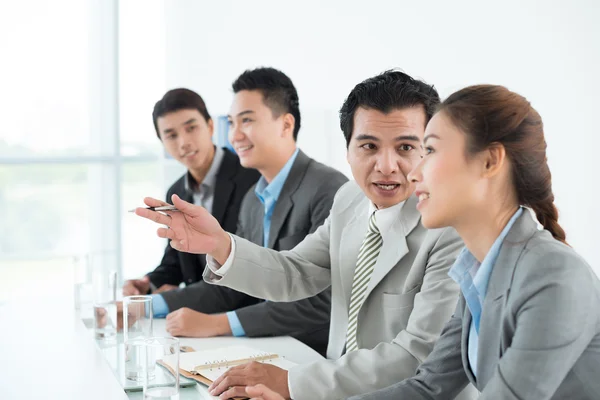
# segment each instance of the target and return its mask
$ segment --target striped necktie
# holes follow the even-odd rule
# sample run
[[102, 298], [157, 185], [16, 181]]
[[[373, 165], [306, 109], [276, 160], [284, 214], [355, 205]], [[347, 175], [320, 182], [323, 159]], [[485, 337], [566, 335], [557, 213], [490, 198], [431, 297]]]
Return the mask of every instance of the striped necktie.
[[346, 342], [346, 353], [358, 349], [356, 334], [357, 332], [357, 321], [358, 313], [363, 302], [366, 291], [383, 242], [380, 232], [376, 224], [375, 213], [374, 211], [369, 220], [369, 224], [368, 231], [360, 249], [355, 270], [350, 302], [348, 324]]

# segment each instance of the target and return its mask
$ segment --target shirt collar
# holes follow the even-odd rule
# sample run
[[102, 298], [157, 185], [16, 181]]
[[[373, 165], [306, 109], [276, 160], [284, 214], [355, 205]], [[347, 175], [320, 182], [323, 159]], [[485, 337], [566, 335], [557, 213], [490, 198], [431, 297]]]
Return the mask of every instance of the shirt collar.
[[467, 273], [471, 275], [475, 289], [476, 289], [481, 300], [484, 298], [486, 293], [492, 271], [500, 252], [502, 244], [514, 224], [523, 211], [523, 207], [520, 207], [511, 218], [491, 247], [481, 264], [477, 260], [465, 246], [462, 250], [448, 274], [452, 279], [459, 283], [463, 280], [463, 278]]
[[[215, 153], [210, 167], [202, 182], [199, 183], [199, 185], [212, 189], [216, 186], [217, 175], [222, 162], [224, 157], [224, 151], [221, 147], [215, 146]], [[185, 191], [192, 192], [199, 191], [198, 183], [195, 180], [189, 171], [185, 176], [184, 181]]]
[[268, 197], [276, 201], [278, 198], [287, 179], [296, 158], [299, 152], [297, 148], [284, 166], [270, 183], [267, 182], [265, 178], [261, 176], [255, 188], [255, 193], [260, 201], [264, 203], [264, 199]]
[[369, 202], [369, 209], [368, 218], [375, 212], [376, 224], [381, 234], [384, 241], [387, 234], [390, 231], [392, 224], [400, 219], [401, 212], [405, 202], [404, 200], [396, 205], [382, 209], [378, 209], [372, 202]]

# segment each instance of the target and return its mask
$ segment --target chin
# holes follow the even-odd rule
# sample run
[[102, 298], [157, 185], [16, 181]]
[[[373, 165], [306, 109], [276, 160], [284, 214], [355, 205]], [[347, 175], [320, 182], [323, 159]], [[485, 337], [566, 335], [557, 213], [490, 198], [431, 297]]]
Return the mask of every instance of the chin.
[[447, 226], [447, 224], [444, 224], [442, 219], [438, 218], [436, 218], [436, 216], [426, 212], [422, 212], [421, 215], [421, 222], [424, 227], [428, 229], [435, 229], [442, 228]]
[[255, 169], [256, 167], [252, 161], [252, 159], [248, 157], [243, 157], [245, 158], [239, 157], [240, 163], [240, 165], [244, 167], [245, 168], [253, 168]]
[[384, 199], [377, 199], [372, 203], [376, 204], [379, 209], [389, 208], [394, 206], [398, 204], [404, 200], [402, 199], [398, 199], [398, 200], [386, 198]]
[[367, 196], [372, 203], [376, 205], [379, 209], [388, 208], [392, 207], [406, 200], [410, 197], [410, 194], [402, 193], [397, 194], [393, 197], [379, 196], [371, 191]]

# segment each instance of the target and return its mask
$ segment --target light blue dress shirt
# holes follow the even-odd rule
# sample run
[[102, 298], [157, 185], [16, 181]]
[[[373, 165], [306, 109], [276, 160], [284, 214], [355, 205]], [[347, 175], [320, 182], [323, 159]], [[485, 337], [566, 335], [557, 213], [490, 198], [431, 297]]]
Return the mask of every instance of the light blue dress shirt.
[[459, 284], [462, 293], [464, 297], [472, 317], [469, 333], [468, 342], [468, 357], [472, 372], [476, 377], [477, 373], [478, 339], [479, 327], [483, 305], [489, 282], [493, 269], [505, 238], [517, 219], [524, 212], [521, 206], [510, 220], [494, 243], [481, 263], [464, 247], [448, 274], [451, 278]]
[[[269, 235], [272, 215], [279, 196], [286, 181], [299, 151], [297, 148], [290, 158], [272, 181], [268, 184], [265, 178], [261, 176], [255, 188], [255, 194], [264, 206], [263, 233], [263, 247], [268, 247]], [[245, 336], [245, 332], [235, 311], [229, 311], [227, 316], [233, 336], [239, 337]]]
[[269, 233], [270, 232], [271, 220], [274, 209], [280, 194], [299, 151], [297, 148], [296, 150], [284, 166], [270, 183], [267, 183], [266, 179], [261, 176], [255, 188], [255, 194], [264, 206], [263, 233], [263, 247], [268, 247]]
[[166, 317], [169, 313], [169, 308], [167, 304], [162, 295], [158, 294], [151, 294], [152, 300], [153, 318], [162, 318]]

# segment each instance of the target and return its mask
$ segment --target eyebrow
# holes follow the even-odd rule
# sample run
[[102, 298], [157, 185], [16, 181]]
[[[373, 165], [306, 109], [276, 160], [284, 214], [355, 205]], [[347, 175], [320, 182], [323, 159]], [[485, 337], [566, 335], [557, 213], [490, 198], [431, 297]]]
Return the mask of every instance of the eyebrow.
[[[197, 122], [196, 118], [192, 118], [182, 124], [183, 125], [188, 125]], [[164, 129], [163, 134], [175, 133], [175, 129], [174, 128]]]
[[432, 133], [424, 137], [423, 143], [425, 143], [430, 139], [436, 139], [441, 140], [441, 138], [437, 135]]
[[[244, 115], [250, 114], [254, 114], [255, 112], [252, 110], [244, 110], [237, 114], [236, 117], [240, 117]], [[232, 119], [232, 117], [231, 115], [227, 115], [228, 118], [231, 119]]]
[[[419, 137], [418, 137], [414, 135], [402, 135], [397, 137], [396, 136], [393, 140], [397, 142], [402, 141], [416, 141], [416, 142], [420, 141]], [[356, 141], [369, 140], [378, 142], [381, 140], [380, 139], [372, 135], [365, 134], [361, 134], [356, 137]]]

